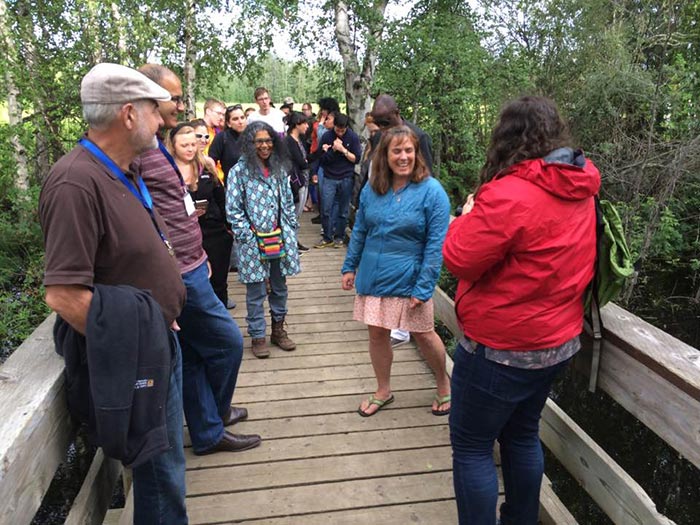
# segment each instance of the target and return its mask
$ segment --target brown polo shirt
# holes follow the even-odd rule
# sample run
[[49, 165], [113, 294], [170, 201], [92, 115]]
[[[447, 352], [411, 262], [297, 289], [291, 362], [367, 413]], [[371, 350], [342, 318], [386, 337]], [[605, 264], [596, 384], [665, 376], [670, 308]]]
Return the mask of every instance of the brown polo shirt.
[[[154, 225], [149, 214], [140, 202], [112, 172], [82, 146], [78, 145], [54, 165], [43, 185], [39, 203], [39, 214], [45, 242], [45, 285], [82, 285], [90, 287], [94, 284], [117, 285], [128, 285], [141, 289], [149, 290], [162, 309], [166, 320], [170, 324], [179, 314], [185, 302], [185, 289], [176, 260], [169, 252]], [[166, 225], [156, 213], [156, 220], [167, 238]]]

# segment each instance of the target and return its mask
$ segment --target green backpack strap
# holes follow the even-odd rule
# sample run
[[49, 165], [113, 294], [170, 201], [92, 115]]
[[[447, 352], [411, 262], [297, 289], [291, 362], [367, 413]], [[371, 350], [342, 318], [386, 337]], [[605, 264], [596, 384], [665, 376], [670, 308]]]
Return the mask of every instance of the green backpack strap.
[[600, 200], [596, 194], [595, 199], [596, 227], [596, 250], [595, 273], [587, 294], [585, 309], [588, 313], [587, 321], [593, 337], [593, 342], [591, 371], [589, 381], [589, 391], [594, 392], [596, 388], [599, 365], [603, 342], [602, 336], [603, 324], [600, 309], [606, 304], [617, 297], [624, 287], [626, 280], [632, 277], [635, 271], [632, 257], [627, 244], [620, 216], [614, 205], [606, 200]]

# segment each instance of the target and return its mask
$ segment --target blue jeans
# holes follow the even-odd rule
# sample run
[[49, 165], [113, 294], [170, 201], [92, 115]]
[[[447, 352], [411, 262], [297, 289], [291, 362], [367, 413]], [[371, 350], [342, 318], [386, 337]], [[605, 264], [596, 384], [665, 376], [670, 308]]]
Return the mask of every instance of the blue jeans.
[[166, 410], [166, 420], [169, 449], [133, 469], [134, 517], [134, 525], [186, 525], [188, 521], [185, 503], [185, 459], [183, 445], [182, 378], [181, 350], [176, 337], [172, 334], [176, 347], [176, 353], [170, 380]]
[[325, 177], [323, 182], [321, 203], [322, 207], [322, 220], [324, 240], [342, 240], [344, 236], [349, 212], [349, 206], [352, 194], [353, 184], [353, 177], [348, 177], [338, 180], [332, 179]]
[[539, 419], [553, 382], [559, 372], [567, 366], [568, 360], [545, 369], [521, 369], [496, 363], [485, 359], [483, 345], [477, 345], [475, 354], [469, 353], [459, 344], [455, 351], [452, 381], [452, 407], [449, 418], [453, 458], [454, 485], [460, 525], [495, 525], [498, 488], [496, 468], [493, 459], [494, 440], [499, 441], [506, 500], [500, 508], [501, 525], [535, 525], [538, 520], [540, 487], [544, 468], [543, 454], [539, 438]]
[[287, 312], [287, 291], [286, 278], [282, 274], [280, 268], [280, 259], [270, 261], [270, 292], [268, 296], [266, 282], [252, 283], [246, 283], [247, 330], [251, 338], [264, 338], [266, 331], [266, 323], [263, 303], [266, 296], [270, 306], [272, 321], [278, 321], [283, 320]]
[[209, 281], [207, 265], [203, 264], [182, 276], [187, 292], [187, 301], [178, 320], [181, 329], [179, 335], [183, 358], [183, 399], [184, 411], [194, 451], [201, 452], [218, 443], [224, 432], [223, 419], [227, 416], [234, 391], [243, 351], [243, 339], [238, 326], [214, 292]]

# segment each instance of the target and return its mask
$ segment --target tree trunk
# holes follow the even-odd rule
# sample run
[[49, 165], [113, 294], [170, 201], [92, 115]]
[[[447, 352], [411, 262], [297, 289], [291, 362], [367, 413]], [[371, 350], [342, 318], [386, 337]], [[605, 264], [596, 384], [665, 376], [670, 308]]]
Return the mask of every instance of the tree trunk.
[[127, 58], [128, 54], [125, 31], [124, 21], [118, 6], [114, 1], [111, 3], [112, 25], [117, 35], [117, 46], [120, 63], [124, 64]]
[[7, 16], [7, 6], [5, 0], [0, 0], [0, 32], [7, 63], [5, 71], [5, 79], [7, 94], [8, 118], [12, 131], [10, 139], [13, 149], [13, 154], [17, 169], [15, 180], [15, 186], [21, 190], [27, 190], [29, 186], [29, 177], [26, 151], [21, 142], [19, 134], [22, 124], [22, 109], [18, 100], [19, 90], [16, 84], [13, 72], [16, 67], [16, 45], [10, 29]]
[[99, 35], [98, 25], [99, 15], [97, 2], [94, 0], [86, 0], [87, 19], [88, 23], [85, 29], [85, 39], [91, 47], [90, 51], [93, 65], [98, 63], [103, 62], [103, 52]]
[[186, 111], [185, 116], [186, 120], [190, 120], [196, 117], [195, 96], [195, 81], [196, 73], [194, 64], [196, 51], [193, 47], [193, 38], [195, 23], [195, 9], [196, 5], [193, 1], [189, 3], [185, 21], [184, 34], [185, 53], [184, 62], [185, 98]]
[[377, 59], [377, 49], [381, 39], [387, 0], [373, 0], [370, 14], [366, 29], [365, 55], [361, 67], [357, 55], [357, 50], [352, 38], [348, 2], [337, 0], [334, 5], [335, 13], [335, 32], [339, 50], [343, 61], [344, 77], [347, 110], [351, 127], [360, 135], [364, 129], [364, 121], [365, 113], [371, 110], [371, 103], [370, 95]]

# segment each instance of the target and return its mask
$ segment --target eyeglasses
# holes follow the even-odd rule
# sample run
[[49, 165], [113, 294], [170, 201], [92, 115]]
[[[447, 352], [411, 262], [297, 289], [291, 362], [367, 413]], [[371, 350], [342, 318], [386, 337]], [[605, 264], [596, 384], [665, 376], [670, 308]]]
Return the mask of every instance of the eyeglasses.
[[256, 101], [269, 101], [270, 99], [270, 97], [268, 96], [261, 96], [256, 99]]
[[182, 103], [184, 106], [184, 100], [183, 96], [176, 95], [172, 95], [171, 93], [171, 101], [177, 105], [181, 105]]
[[262, 138], [258, 139], [254, 139], [254, 144], [257, 146], [266, 145], [264, 144], [271, 145], [273, 144], [273, 139], [271, 138]]
[[223, 116], [225, 115], [225, 111], [219, 110], [212, 110], [215, 114], [219, 116]]
[[228, 106], [226, 109], [227, 112], [230, 112], [234, 110], [242, 110], [242, 105], [240, 104], [234, 104], [236, 105]]
[[210, 135], [208, 134], [201, 134], [195, 133], [195, 137], [198, 139], [203, 140], [201, 139], [208, 141], [210, 137]]

